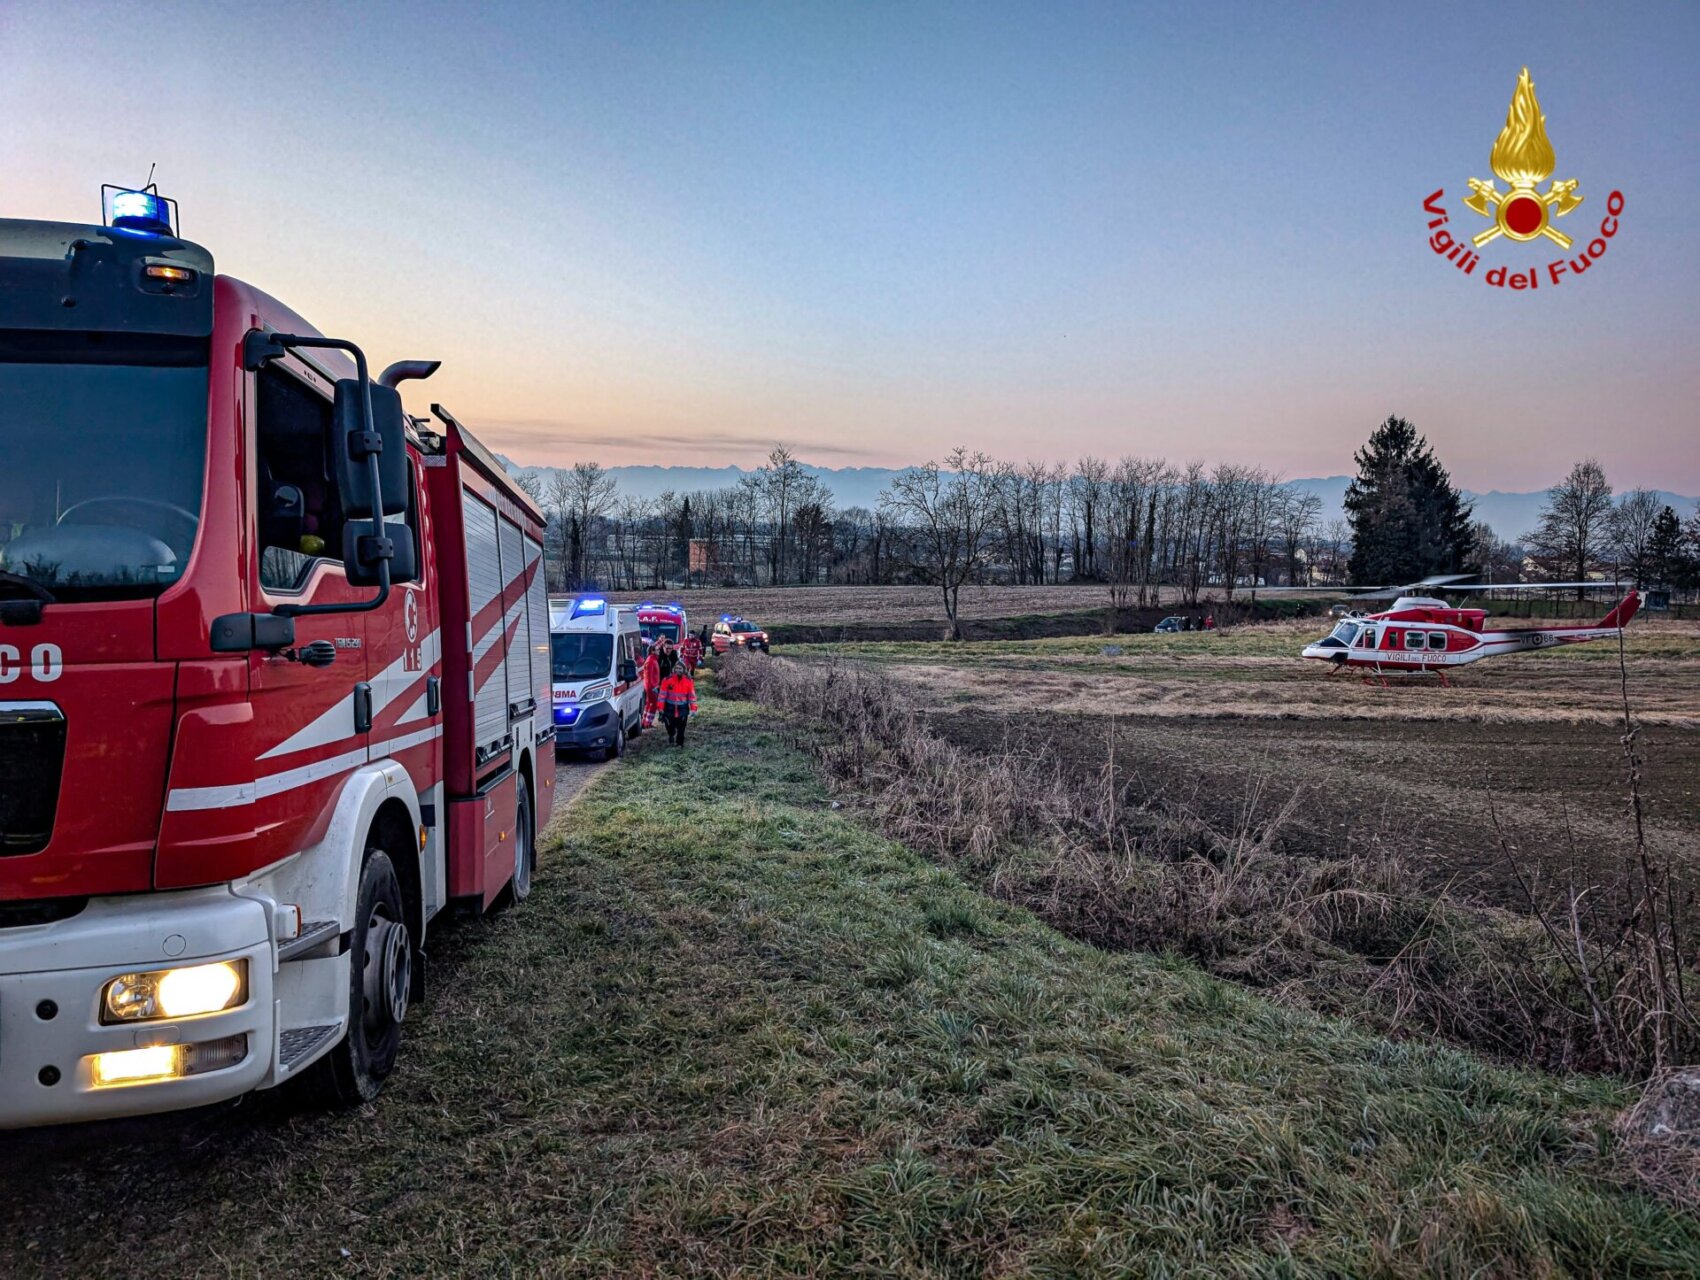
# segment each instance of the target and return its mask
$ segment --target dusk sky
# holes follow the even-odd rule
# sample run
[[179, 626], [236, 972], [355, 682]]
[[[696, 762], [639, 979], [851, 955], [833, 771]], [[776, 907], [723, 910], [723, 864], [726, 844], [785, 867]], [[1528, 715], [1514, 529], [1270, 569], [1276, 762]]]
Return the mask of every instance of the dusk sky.
[[[357, 4], [76, 6], [8, 0], [0, 7], [0, 207], [7, 216], [95, 221], [100, 183], [157, 180], [222, 269], [279, 296], [324, 330], [362, 342], [378, 367], [395, 357], [441, 357], [444, 371], [409, 396], [416, 410], [436, 399], [518, 461], [754, 465], [777, 440], [821, 465], [906, 465], [966, 444], [1012, 459], [1134, 454], [1259, 462], [1291, 477], [1349, 472], [1352, 452], [1389, 411], [1412, 418], [1464, 486], [1540, 488], [1591, 452], [1621, 489], [1639, 483], [1700, 495], [1700, 76], [1700, 5], [1507, 5]], [[1431, 252], [1422, 199], [1443, 186], [1455, 233], [1489, 225], [1462, 207], [1468, 177], [1490, 178], [1488, 155], [1522, 66], [1531, 68], [1562, 178], [1576, 178], [1586, 203], [1556, 224], [1578, 245], [1492, 243], [1471, 278]], [[1488, 268], [1541, 266], [1586, 247], [1615, 187], [1626, 195], [1620, 231], [1587, 275], [1521, 294], [1485, 285]]]

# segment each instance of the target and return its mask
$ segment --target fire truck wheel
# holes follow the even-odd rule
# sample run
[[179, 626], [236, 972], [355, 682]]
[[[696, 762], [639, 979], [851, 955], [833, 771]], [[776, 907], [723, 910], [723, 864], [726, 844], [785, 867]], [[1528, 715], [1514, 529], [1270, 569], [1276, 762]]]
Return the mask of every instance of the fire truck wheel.
[[532, 810], [528, 784], [522, 774], [517, 781], [517, 793], [515, 843], [515, 869], [510, 888], [510, 900], [516, 904], [528, 897], [531, 891], [535, 859]]
[[604, 758], [608, 761], [613, 761], [623, 755], [626, 748], [627, 740], [626, 730], [623, 724], [616, 723], [614, 735], [608, 746], [604, 750]]
[[395, 1062], [411, 988], [412, 944], [408, 934], [400, 885], [392, 863], [384, 850], [369, 848], [361, 871], [350, 949], [349, 1029], [343, 1040], [314, 1067], [319, 1094], [332, 1105], [347, 1107], [376, 1099]]

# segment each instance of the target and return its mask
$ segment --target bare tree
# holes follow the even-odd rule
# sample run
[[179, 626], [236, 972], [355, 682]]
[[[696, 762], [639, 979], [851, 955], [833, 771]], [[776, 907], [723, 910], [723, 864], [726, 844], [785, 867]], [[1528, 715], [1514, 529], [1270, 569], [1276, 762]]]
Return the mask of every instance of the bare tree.
[[[1589, 458], [1575, 464], [1563, 482], [1549, 489], [1547, 500], [1539, 514], [1537, 528], [1524, 537], [1537, 562], [1553, 577], [1567, 576], [1582, 583], [1608, 546], [1612, 513], [1612, 488], [1597, 460]], [[1585, 587], [1576, 588], [1576, 599], [1583, 599]]]
[[516, 485], [541, 507], [544, 501], [545, 489], [545, 484], [542, 476], [535, 469], [528, 469], [513, 476]]
[[1487, 522], [1478, 520], [1471, 527], [1471, 559], [1479, 565], [1482, 576], [1490, 583], [1514, 583], [1519, 581], [1522, 573], [1523, 552], [1522, 548], [1499, 537]]
[[985, 454], [956, 447], [942, 465], [934, 461], [898, 474], [881, 496], [881, 510], [911, 531], [916, 558], [915, 572], [940, 588], [949, 625], [948, 639], [960, 639], [959, 594], [962, 586], [980, 572], [989, 546], [998, 489], [1002, 479], [1000, 468]]
[[1611, 516], [1611, 537], [1614, 555], [1621, 572], [1626, 573], [1639, 590], [1657, 577], [1653, 552], [1654, 534], [1664, 503], [1656, 492], [1643, 488], [1635, 488], [1621, 495]]
[[558, 472], [551, 493], [551, 502], [559, 501], [564, 507], [562, 558], [565, 565], [568, 589], [575, 590], [587, 585], [586, 548], [592, 536], [592, 524], [612, 508], [617, 496], [617, 481], [597, 462], [578, 462], [568, 472]]
[[776, 445], [769, 454], [767, 464], [758, 470], [760, 490], [765, 505], [764, 516], [770, 532], [767, 559], [770, 585], [777, 585], [783, 580], [787, 563], [787, 550], [792, 516], [800, 497], [799, 491], [806, 476], [800, 464], [785, 445]]
[[[1317, 494], [1281, 487], [1276, 495], [1275, 520], [1287, 570], [1287, 584], [1291, 586], [1308, 585], [1313, 566], [1306, 548], [1320, 517], [1323, 502]], [[1301, 572], [1306, 581], [1300, 583]]]

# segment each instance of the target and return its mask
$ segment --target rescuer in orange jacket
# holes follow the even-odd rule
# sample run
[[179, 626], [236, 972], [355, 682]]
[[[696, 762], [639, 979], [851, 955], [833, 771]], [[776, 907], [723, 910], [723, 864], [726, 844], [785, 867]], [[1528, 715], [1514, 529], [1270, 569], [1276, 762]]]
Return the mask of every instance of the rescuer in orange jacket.
[[694, 680], [682, 661], [661, 683], [660, 692], [662, 715], [670, 741], [680, 748], [684, 745], [686, 728], [689, 717], [698, 708]]
[[643, 728], [653, 727], [660, 708], [660, 689], [662, 682], [659, 660], [655, 648], [651, 647], [645, 657], [641, 670], [642, 682], [644, 694]]

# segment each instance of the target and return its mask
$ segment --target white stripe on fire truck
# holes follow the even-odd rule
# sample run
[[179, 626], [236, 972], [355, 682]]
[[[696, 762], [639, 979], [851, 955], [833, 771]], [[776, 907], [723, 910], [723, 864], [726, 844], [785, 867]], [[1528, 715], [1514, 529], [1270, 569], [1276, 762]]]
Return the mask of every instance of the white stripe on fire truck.
[[[173, 812], [225, 809], [243, 806], [341, 774], [367, 762], [368, 751], [359, 750], [242, 783], [223, 786], [172, 789], [168, 796], [166, 808]], [[441, 737], [442, 725], [434, 726], [371, 745], [370, 755], [375, 761]]]
[[[328, 745], [351, 737], [355, 734], [352, 699], [344, 697], [285, 741], [261, 754], [259, 759], [268, 759]], [[373, 689], [373, 717], [375, 722], [390, 704], [437, 662], [440, 648], [440, 631], [433, 630], [420, 642], [422, 671], [405, 670], [408, 657], [405, 652], [370, 682]]]
[[[517, 621], [526, 604], [526, 600], [522, 595], [500, 619], [494, 621], [474, 651], [471, 677], [476, 681], [476, 669], [478, 664]], [[475, 686], [473, 693], [473, 700], [485, 688], [498, 672], [505, 672], [505, 663], [495, 663], [482, 683]]]

